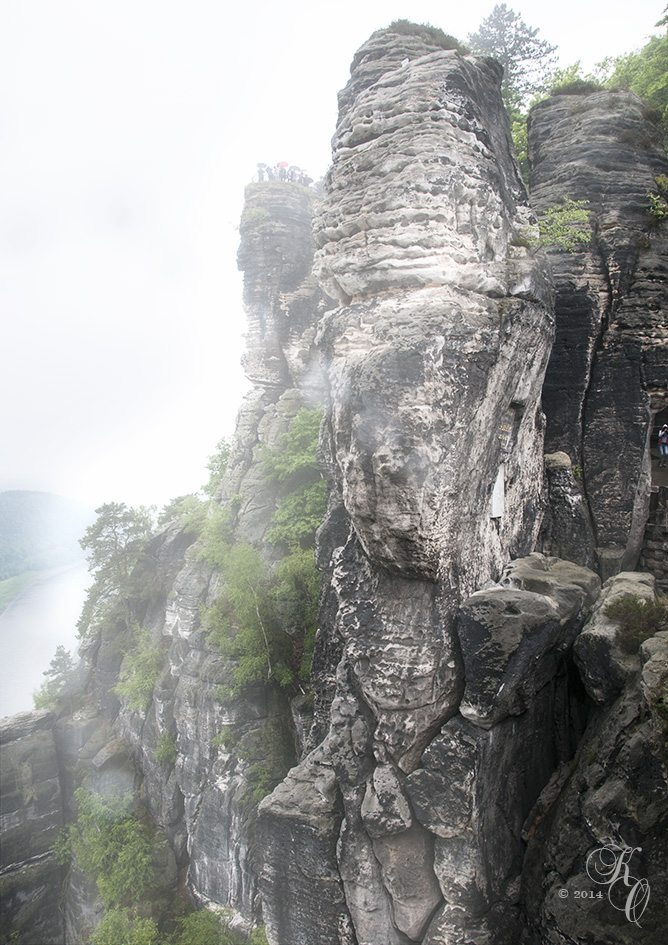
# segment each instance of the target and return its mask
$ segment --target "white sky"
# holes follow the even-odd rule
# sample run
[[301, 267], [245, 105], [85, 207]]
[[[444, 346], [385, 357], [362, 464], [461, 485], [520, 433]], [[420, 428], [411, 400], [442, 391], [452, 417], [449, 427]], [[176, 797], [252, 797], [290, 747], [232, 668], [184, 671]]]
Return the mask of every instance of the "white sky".
[[[49, 490], [96, 505], [110, 501], [162, 505], [172, 497], [195, 490], [206, 480], [205, 464], [221, 435], [230, 435], [247, 383], [239, 366], [245, 328], [236, 255], [243, 190], [259, 161], [288, 160], [321, 177], [329, 163], [338, 92], [348, 79], [351, 58], [370, 33], [399, 17], [433, 24], [463, 40], [492, 12], [493, 0], [455, 4], [417, 0], [296, 0], [247, 3], [213, 0], [2, 0], [0, 7], [0, 307], [2, 352], [0, 378], [0, 487]], [[639, 49], [653, 31], [667, 0], [511, 1], [506, 4], [557, 48], [562, 67], [580, 59], [586, 69], [605, 57]]]

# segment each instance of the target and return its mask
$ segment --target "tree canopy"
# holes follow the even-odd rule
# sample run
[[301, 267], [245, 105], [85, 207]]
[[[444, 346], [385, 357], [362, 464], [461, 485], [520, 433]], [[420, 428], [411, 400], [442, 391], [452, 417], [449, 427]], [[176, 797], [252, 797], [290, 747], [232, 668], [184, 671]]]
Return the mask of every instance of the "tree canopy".
[[508, 8], [505, 3], [495, 6], [492, 12], [482, 23], [477, 32], [470, 34], [468, 38], [472, 50], [475, 54], [491, 56], [499, 61], [504, 69], [502, 93], [506, 107], [512, 112], [526, 107], [530, 98], [542, 89], [555, 63], [554, 53], [556, 48], [538, 37], [539, 30], [530, 28], [519, 14]]
[[[97, 519], [85, 532], [80, 544], [87, 553], [89, 568], [94, 574], [94, 582], [88, 593], [78, 625], [82, 635], [91, 626], [99, 622], [115, 604], [121, 602], [128, 611], [127, 601], [136, 589], [133, 584], [132, 575], [144, 552], [144, 545], [151, 533], [153, 526], [152, 511], [144, 507], [133, 509], [122, 503], [107, 503], [96, 510]], [[129, 625], [129, 613], [125, 615]]]
[[656, 27], [665, 27], [664, 36], [652, 36], [641, 50], [613, 60], [614, 70], [608, 82], [610, 86], [628, 88], [644, 100], [656, 113], [656, 117], [663, 130], [664, 138], [668, 138], [668, 5], [661, 19], [656, 23]]

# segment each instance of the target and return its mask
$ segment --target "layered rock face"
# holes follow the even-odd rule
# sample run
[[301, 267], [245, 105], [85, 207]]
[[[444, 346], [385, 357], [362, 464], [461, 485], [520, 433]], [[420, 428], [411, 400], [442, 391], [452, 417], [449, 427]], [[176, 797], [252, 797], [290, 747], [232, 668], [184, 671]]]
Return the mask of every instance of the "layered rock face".
[[55, 716], [47, 712], [20, 713], [0, 722], [0, 747], [3, 762], [0, 768], [1, 818], [0, 893], [2, 900], [2, 937], [8, 941], [17, 936], [22, 940], [39, 942], [45, 945], [60, 945], [64, 939], [64, 926], [59, 906], [63, 869], [55, 860], [52, 847], [64, 823], [62, 792], [54, 733]]
[[[330, 432], [338, 486], [355, 534], [369, 558], [400, 575], [452, 583], [461, 596], [498, 573], [511, 547], [516, 556], [532, 547], [541, 489], [542, 434], [537, 396], [552, 338], [548, 285], [539, 262], [512, 244], [518, 231], [530, 224], [524, 191], [510, 149], [507, 120], [498, 95], [499, 67], [491, 61], [467, 59], [452, 51], [430, 49], [418, 39], [380, 32], [358, 52], [349, 86], [343, 92], [326, 199], [315, 225], [318, 252], [315, 265], [322, 284], [345, 304], [322, 321], [317, 339], [325, 361], [332, 402]], [[491, 509], [494, 486], [505, 493], [502, 515]]]
[[[201, 619], [202, 608], [211, 604], [222, 588], [219, 570], [203, 559], [198, 542], [180, 556], [181, 566], [164, 582], [170, 589], [168, 600], [148, 619], [152, 634], [166, 646], [167, 660], [147, 713], [121, 712], [117, 725], [133, 747], [136, 763], [143, 775], [148, 808], [172, 842], [192, 895], [200, 902], [231, 906], [242, 928], [248, 929], [259, 916], [257, 847], [255, 841], [255, 803], [250, 799], [255, 786], [249, 770], [260, 763], [267, 768], [273, 787], [299, 758], [301, 746], [288, 699], [257, 687], [241, 696], [221, 698], [221, 688], [231, 688], [233, 665], [209, 644]], [[311, 194], [306, 189], [289, 184], [250, 184], [240, 228], [242, 238], [237, 261], [244, 272], [244, 301], [249, 327], [244, 365], [255, 386], [240, 409], [234, 444], [227, 471], [213, 504], [230, 510], [229, 524], [236, 540], [261, 548], [270, 566], [276, 560], [277, 550], [265, 540], [278, 499], [276, 484], [269, 483], [262, 465], [263, 449], [277, 447], [298, 411], [322, 398], [322, 384], [313, 353], [314, 324], [327, 304], [310, 274], [313, 254]], [[155, 761], [155, 749], [166, 732], [173, 741], [177, 758], [171, 765]], [[234, 730], [236, 748], [221, 741], [221, 733]], [[166, 534], [160, 540], [160, 555], [165, 556], [169, 543]], [[177, 529], [172, 541], [184, 540]]]
[[[201, 613], [224, 588], [224, 570], [202, 557], [202, 545], [183, 524], [173, 523], [148, 544], [141, 582], [147, 593], [127, 604], [162, 657], [162, 669], [144, 708], [133, 712], [114, 690], [133, 634], [121, 616], [93, 637], [85, 650], [83, 695], [54, 718], [40, 713], [10, 721], [3, 729], [3, 888], [12, 927], [46, 943], [63, 941], [57, 904], [60, 876], [48, 852], [61, 819], [75, 819], [74, 788], [140, 797], [162, 835], [155, 863], [162, 889], [177, 890], [177, 876], [199, 904], [229, 907], [241, 932], [264, 920], [270, 945], [571, 945], [638, 942], [638, 928], [615, 899], [575, 896], [598, 886], [585, 867], [597, 850], [642, 847], [628, 872], [651, 887], [651, 906], [640, 915], [646, 885], [634, 887], [642, 941], [658, 945], [666, 902], [666, 714], [668, 674], [665, 632], [644, 643], [639, 655], [624, 653], [605, 607], [619, 595], [655, 598], [652, 577], [622, 572], [600, 588], [600, 576], [631, 559], [645, 508], [648, 418], [665, 390], [664, 264], [661, 231], [647, 233], [641, 208], [651, 175], [663, 167], [651, 141], [637, 149], [644, 121], [636, 99], [622, 92], [542, 103], [532, 115], [532, 155], [539, 213], [564, 195], [589, 199], [597, 241], [576, 256], [549, 251], [557, 281], [557, 346], [548, 369], [554, 328], [551, 268], [544, 253], [525, 248], [533, 220], [512, 154], [497, 65], [385, 30], [373, 35], [357, 54], [340, 105], [332, 167], [321, 206], [307, 189], [285, 183], [252, 184], [247, 188], [239, 254], [249, 328], [244, 365], [254, 385], [240, 412], [228, 469], [208, 512], [213, 521], [222, 513], [229, 539], [259, 548], [270, 571], [282, 553], [267, 537], [282, 488], [266, 478], [265, 450], [278, 447], [301, 407], [325, 402], [318, 457], [328, 489], [328, 512], [318, 534], [316, 560], [323, 574], [317, 643], [311, 672], [316, 709], [269, 684], [233, 694], [234, 664], [210, 643]], [[95, 887], [74, 864], [66, 888], [64, 910], [67, 945], [84, 945], [103, 911]], [[257, 808], [253, 769], [262, 765], [271, 794]], [[614, 168], [618, 155], [636, 155], [640, 182]], [[610, 450], [606, 468], [600, 439], [620, 427], [623, 445]], [[549, 412], [546, 457], [541, 395]], [[40, 837], [22, 843], [32, 824]]]
[[[329, 405], [322, 449], [330, 496], [330, 511], [320, 533], [318, 560], [329, 580], [320, 641], [337, 660], [317, 680], [329, 709], [329, 729], [323, 742], [261, 806], [264, 915], [271, 943], [391, 943], [458, 941], [472, 923], [497, 930], [511, 921], [501, 903], [518, 875], [520, 826], [513, 827], [512, 862], [488, 869], [487, 845], [505, 846], [481, 811], [491, 797], [493, 772], [509, 766], [519, 738], [533, 752], [543, 723], [528, 715], [521, 727], [504, 721], [532, 702], [544, 723], [569, 686], [556, 654], [532, 690], [489, 712], [464, 690], [466, 656], [454, 625], [460, 601], [500, 574], [506, 562], [533, 549], [543, 503], [541, 385], [552, 341], [550, 286], [540, 259], [513, 242], [531, 220], [515, 163], [499, 91], [500, 69], [494, 64], [382, 30], [355, 57], [350, 82], [341, 95], [333, 163], [316, 223], [316, 272], [340, 306], [322, 318], [316, 339], [326, 375]], [[569, 613], [538, 609], [552, 655], [568, 647], [554, 633], [574, 634], [586, 608], [582, 594]], [[556, 760], [538, 752], [530, 780], [542, 787]], [[507, 815], [521, 822], [530, 798], [511, 796], [505, 805]], [[461, 890], [451, 876], [454, 861], [467, 863]], [[532, 626], [528, 615], [517, 618], [519, 638]], [[463, 796], [464, 813], [456, 813], [447, 798]]]
[[573, 764], [554, 778], [524, 829], [528, 843], [524, 871], [524, 904], [531, 923], [526, 941], [532, 945], [558, 945], [582, 941], [583, 931], [594, 941], [626, 945], [639, 940], [657, 945], [665, 940], [668, 814], [666, 737], [668, 733], [668, 633], [661, 631], [641, 645], [639, 654], [625, 654], [616, 643], [615, 628], [604, 614], [607, 602], [630, 593], [652, 600], [654, 577], [635, 573], [622, 573], [608, 580], [589, 623], [576, 642], [576, 658], [589, 694], [602, 708], [592, 717]]
[[[48, 852], [63, 821], [77, 818], [73, 790], [82, 784], [93, 794], [139, 796], [169, 847], [157, 845], [156, 877], [161, 885], [175, 890], [177, 875], [197, 902], [231, 907], [239, 929], [247, 931], [260, 918], [253, 768], [261, 764], [272, 788], [299, 759], [311, 719], [297, 716], [286, 697], [257, 686], [240, 696], [221, 697], [220, 690], [232, 686], [234, 665], [208, 643], [201, 612], [220, 593], [220, 570], [205, 560], [192, 532], [174, 523], [149, 543], [137, 584], [148, 589], [146, 596], [129, 602], [132, 615], [161, 653], [162, 670], [144, 709], [132, 711], [114, 691], [133, 637], [123, 618], [104, 625], [84, 647], [85, 691], [75, 712], [65, 705], [58, 721], [34, 723], [35, 732], [9, 732], [8, 758], [20, 753], [31, 761], [6, 767], [3, 744], [3, 779], [7, 774], [7, 817], [3, 821], [3, 849], [10, 857], [3, 880], [8, 906], [8, 932], [28, 928], [35, 941], [84, 944], [104, 913], [95, 884], [73, 865], [64, 892], [64, 931], [60, 908], [62, 871]], [[322, 399], [322, 381], [313, 352], [314, 325], [329, 305], [312, 277], [312, 194], [297, 185], [250, 185], [241, 230], [239, 262], [245, 273], [244, 301], [249, 323], [245, 366], [255, 386], [241, 408], [227, 474], [211, 507], [229, 509], [228, 524], [236, 539], [262, 549], [269, 566], [274, 565], [279, 552], [265, 540], [279, 496], [276, 484], [269, 483], [262, 462], [265, 448], [278, 448], [297, 411]], [[30, 798], [46, 796], [44, 768], [51, 765], [57, 804], [49, 824]], [[33, 858], [29, 848], [16, 860], [13, 836], [36, 825], [41, 846]], [[165, 739], [173, 748], [173, 758], [155, 757]], [[220, 735], [234, 729], [234, 746], [225, 742]], [[61, 805], [58, 772], [65, 786]], [[30, 774], [38, 760], [39, 779]], [[40, 739], [49, 741], [49, 751], [42, 750]]]
[[668, 247], [664, 231], [652, 224], [647, 193], [657, 193], [656, 177], [668, 171], [668, 164], [657, 130], [646, 117], [642, 103], [633, 93], [601, 91], [590, 95], [557, 95], [532, 108], [528, 126], [531, 202], [539, 215], [567, 198], [586, 201], [592, 233], [591, 243], [573, 255], [557, 250], [549, 251], [557, 291], [555, 311], [557, 334], [545, 382], [543, 403], [547, 418], [547, 451], [566, 451], [574, 467], [580, 467], [593, 530], [590, 538], [584, 524], [579, 542], [592, 545], [588, 554], [595, 559], [603, 577], [636, 566], [647, 517], [651, 476], [649, 442], [652, 415], [665, 407], [668, 378], [668, 335], [666, 330]]

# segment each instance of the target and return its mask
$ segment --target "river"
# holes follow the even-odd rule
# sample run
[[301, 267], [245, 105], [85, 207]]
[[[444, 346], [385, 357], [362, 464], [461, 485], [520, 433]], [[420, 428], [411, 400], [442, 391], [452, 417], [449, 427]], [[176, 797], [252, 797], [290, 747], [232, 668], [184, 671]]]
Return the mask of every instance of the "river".
[[86, 591], [92, 580], [85, 563], [42, 573], [38, 580], [18, 595], [0, 615], [0, 717], [33, 709], [32, 694], [44, 681], [43, 673], [49, 666], [58, 645], [63, 645], [74, 657], [78, 643], [76, 624], [82, 608]]

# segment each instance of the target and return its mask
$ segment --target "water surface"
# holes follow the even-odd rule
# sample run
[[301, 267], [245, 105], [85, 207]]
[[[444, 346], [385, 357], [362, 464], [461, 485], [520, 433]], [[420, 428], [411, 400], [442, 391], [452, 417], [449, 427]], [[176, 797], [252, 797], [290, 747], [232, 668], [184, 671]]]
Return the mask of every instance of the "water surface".
[[78, 644], [76, 624], [82, 608], [86, 590], [92, 580], [85, 563], [42, 573], [37, 580], [18, 595], [0, 615], [0, 717], [33, 709], [32, 694], [44, 681], [43, 671], [48, 669], [58, 645], [62, 645], [74, 655]]

